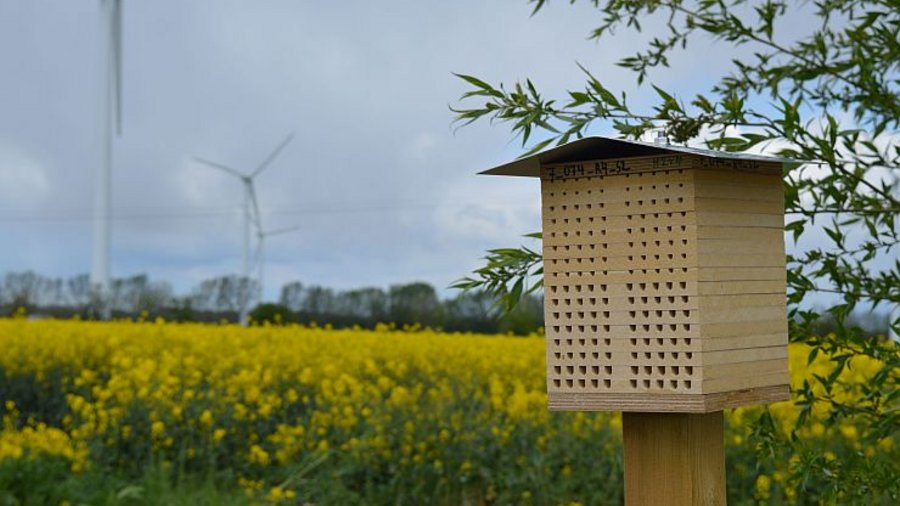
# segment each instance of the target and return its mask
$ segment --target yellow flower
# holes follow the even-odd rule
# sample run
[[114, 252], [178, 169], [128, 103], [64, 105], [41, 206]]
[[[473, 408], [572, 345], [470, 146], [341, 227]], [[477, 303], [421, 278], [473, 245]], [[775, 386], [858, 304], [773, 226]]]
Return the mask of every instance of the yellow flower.
[[214, 421], [212, 413], [209, 409], [204, 410], [199, 418], [200, 426], [203, 428], [207, 429], [212, 426]]
[[151, 435], [155, 438], [159, 438], [164, 433], [165, 429], [165, 424], [161, 421], [154, 421], [151, 426]]
[[763, 498], [768, 498], [771, 488], [772, 481], [770, 477], [764, 474], [760, 474], [757, 478], [755, 484], [756, 493], [758, 497]]
[[258, 445], [252, 445], [248, 456], [248, 460], [252, 463], [258, 464], [263, 466], [267, 466], [271, 461], [270, 455], [263, 449]]
[[850, 441], [854, 441], [858, 439], [858, 433], [857, 428], [853, 425], [845, 424], [840, 426], [840, 431], [843, 436]]

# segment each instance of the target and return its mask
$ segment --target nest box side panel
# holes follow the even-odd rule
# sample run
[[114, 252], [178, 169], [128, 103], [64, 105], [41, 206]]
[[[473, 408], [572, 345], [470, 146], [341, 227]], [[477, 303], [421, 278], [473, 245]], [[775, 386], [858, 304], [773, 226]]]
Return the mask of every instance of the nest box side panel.
[[780, 165], [760, 164], [755, 171], [730, 170], [723, 168], [699, 169], [695, 173], [698, 255], [698, 310], [702, 346], [703, 376], [701, 389], [704, 394], [747, 393], [746, 404], [787, 400], [789, 392], [784, 232], [783, 184]]

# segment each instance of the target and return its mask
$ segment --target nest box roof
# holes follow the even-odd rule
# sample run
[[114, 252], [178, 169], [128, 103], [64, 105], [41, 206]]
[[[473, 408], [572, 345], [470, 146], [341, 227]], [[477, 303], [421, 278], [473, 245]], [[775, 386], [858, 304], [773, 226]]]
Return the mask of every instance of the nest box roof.
[[500, 165], [482, 172], [479, 174], [536, 177], [540, 177], [540, 165], [602, 159], [662, 155], [669, 153], [682, 153], [721, 159], [746, 160], [781, 163], [791, 165], [799, 165], [797, 161], [787, 158], [745, 153], [737, 153], [711, 150], [668, 144], [649, 143], [597, 136], [587, 137]]

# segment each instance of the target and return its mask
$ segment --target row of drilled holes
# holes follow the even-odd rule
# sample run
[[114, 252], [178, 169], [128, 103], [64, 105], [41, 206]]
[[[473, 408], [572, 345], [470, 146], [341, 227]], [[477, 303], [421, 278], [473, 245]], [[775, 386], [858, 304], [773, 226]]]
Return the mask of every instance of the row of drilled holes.
[[[651, 346], [655, 340], [656, 346], [661, 346], [665, 345], [665, 341], [668, 339], [670, 345], [674, 346], [681, 342], [682, 342], [686, 345], [690, 345], [692, 341], [692, 338], [660, 338], [662, 337], [652, 338], [646, 337], [644, 338], [630, 338], [629, 341], [632, 346], [639, 346], [641, 343], [645, 346]], [[687, 358], [692, 358], [692, 356], [688, 356]], [[678, 358], [677, 354], [674, 358]]]
[[[573, 311], [571, 312], [553, 312], [551, 316], [555, 319], [559, 319], [563, 316], [568, 319], [575, 317], [582, 319], [588, 317], [595, 319], [601, 316], [606, 319], [611, 317], [611, 311]], [[680, 311], [684, 317], [690, 317], [690, 310], [682, 309], [683, 310], [641, 310], [641, 316], [647, 318], [651, 316], [662, 317], [667, 315], [671, 317], [676, 317], [678, 312]], [[637, 311], [629, 311], [629, 318], [637, 318]], [[590, 330], [595, 332], [599, 330], [598, 325], [590, 325]], [[604, 324], [604, 330], [609, 331], [609, 326]]]
[[[566, 359], [570, 360], [579, 359], [586, 360], [588, 357], [588, 352], [575, 352], [573, 351], [565, 352], [558, 351], [554, 353], [554, 359], [559, 360]], [[601, 356], [601, 352], [590, 352], [591, 359], [595, 360], [599, 360]], [[612, 352], [603, 352], [602, 355], [607, 360], [612, 360]]]
[[[667, 297], [628, 297], [628, 304], [635, 304], [638, 299], [644, 304], [650, 304], [652, 298], [654, 304], [662, 304], [664, 298], [668, 304], [676, 304], [680, 298], [682, 304], [686, 304], [690, 303], [690, 297], [686, 295], [681, 295], [677, 296], [671, 295]], [[576, 306], [584, 306], [584, 301], [588, 300], [588, 306], [596, 306], [598, 299], [601, 306], [609, 306], [609, 297], [602, 297], [599, 299], [593, 296], [586, 299], [550, 299], [550, 305], [557, 306], [561, 304], [565, 306], [571, 306], [574, 300]], [[592, 319], [598, 316], [597, 311], [588, 311]], [[586, 316], [584, 311], [578, 311], [578, 317], [583, 318]], [[559, 312], [553, 312], [554, 318], [559, 318]], [[573, 313], [567, 311], [566, 317], [571, 318]], [[606, 314], [603, 316], [610, 316]]]
[[[564, 312], [560, 311], [553, 311], [553, 318], [557, 319], [561, 316], [565, 316], [567, 318], [571, 318], [575, 316], [582, 319], [589, 317], [594, 320], [600, 316], [600, 311], [568, 311]], [[603, 317], [607, 318], [611, 317], [609, 311], [603, 311]], [[598, 330], [597, 325], [591, 325], [591, 330], [595, 332]], [[604, 325], [602, 330], [609, 330], [609, 325]]]
[[[610, 256], [603, 256], [599, 257], [570, 258], [558, 259], [549, 259], [551, 265], [576, 263], [577, 264], [596, 262], [598, 260], [605, 263], [609, 261]], [[627, 261], [633, 261], [637, 259], [644, 261], [649, 259], [658, 260], [665, 259], [674, 260], [677, 254], [670, 253], [666, 254], [659, 254], [627, 255]], [[681, 253], [677, 255], [682, 260], [687, 259], [687, 253]]]
[[[574, 388], [576, 385], [581, 388], [586, 388], [589, 382], [592, 388], [599, 388], [602, 381], [603, 388], [612, 388], [612, 382], [609, 378], [601, 380], [596, 378], [587, 379], [583, 378], [577, 379], [554, 379], [552, 380], [555, 387], [562, 387], [563, 382], [567, 388]], [[679, 390], [679, 384], [684, 389], [688, 390], [692, 388], [692, 380], [680, 380], [671, 379], [667, 381], [670, 389]], [[645, 388], [652, 388], [653, 381], [649, 379], [643, 379], [640, 383]], [[658, 379], [655, 382], [657, 388], [662, 389], [666, 387], [666, 380]], [[640, 381], [632, 378], [630, 385], [633, 389], [637, 389]]]
[[[606, 202], [598, 202], [600, 203], [568, 204], [561, 204], [557, 206], [553, 205], [548, 206], [549, 211], [554, 211], [558, 206], [561, 211], [566, 211], [571, 207], [573, 211], [579, 211], [582, 207], [585, 209], [591, 209], [595, 206], [603, 210], [606, 206]], [[666, 197], [668, 198], [660, 199], [662, 204], [679, 203], [684, 203], [684, 197], [678, 197], [674, 199]], [[643, 206], [645, 201], [641, 199], [636, 201], [624, 201], [625, 207], [630, 207], [634, 203], [639, 206]], [[650, 205], [655, 205], [658, 203], [658, 199], [650, 199], [646, 202]], [[671, 212], [667, 214], [671, 217]], [[685, 212], [680, 213], [684, 216]]]
[[[680, 376], [683, 371], [686, 376], [693, 376], [694, 370], [694, 366], [662, 365], [653, 366], [649, 365], [643, 366], [630, 366], [631, 375], [638, 376], [669, 375]], [[591, 375], [598, 376], [602, 374], [607, 375], [613, 375], [613, 366], [608, 365], [604, 366], [596, 365], [555, 365], [552, 367], [554, 375], [560, 375], [564, 374], [573, 375], [577, 373], [581, 375], [586, 375], [590, 372]]]
[[680, 376], [683, 369], [686, 376], [692, 376], [694, 367], [692, 366], [674, 366], [658, 365], [656, 366], [646, 365], [644, 366], [630, 366], [631, 374], [634, 375], [649, 375], [651, 376], [655, 374], [662, 375], [670, 374], [676, 376]]
[[[579, 244], [569, 245], [549, 246], [551, 251], [569, 251], [573, 250], [581, 251], [585, 249], [591, 250], [600, 249], [609, 249], [609, 243], [596, 243], [594, 244]], [[655, 241], [641, 241], [639, 246], [637, 242], [631, 241], [627, 243], [629, 248], [633, 248], [642, 247], [646, 248], [651, 246], [660, 247], [664, 247], [667, 241], [669, 247], [675, 247], [676, 241], [672, 240], [664, 241], [657, 240]], [[683, 238], [680, 242], [682, 246], [687, 246], [688, 240]]]
[[[639, 315], [646, 318], [652, 316], [661, 317], [665, 316], [676, 317], [680, 311], [683, 317], [690, 317], [691, 310], [686, 309], [676, 310], [668, 309], [670, 310], [641, 310]], [[629, 311], [629, 317], [634, 318], [638, 316], [639, 311]]]
[[[606, 276], [611, 272], [628, 273], [629, 275], [646, 274], [668, 270], [671, 273], [677, 273], [679, 272], [686, 273], [691, 269], [687, 267], [681, 268], [659, 269], [628, 269], [620, 271], [596, 270], [590, 270], [578, 271], [574, 270], [570, 271], [544, 272], [548, 274], [552, 277], [594, 277], [599, 275]], [[601, 290], [606, 291], [605, 285], [601, 285]], [[561, 289], [571, 285], [560, 285]]]
[[576, 369], [582, 375], [587, 375], [589, 370], [592, 375], [597, 376], [602, 374], [609, 375], [613, 375], [613, 370], [612, 366], [604, 366], [594, 365], [590, 366], [584, 365], [565, 365], [567, 366], [559, 365], [555, 365], [553, 368], [554, 373], [558, 375], [565, 373], [571, 375], [576, 373]]
[[[684, 184], [679, 182], [676, 186], [669, 183], [658, 185], [661, 189], [663, 188], [668, 189], [671, 187], [683, 188]], [[645, 188], [642, 184], [636, 187], [636, 191], [643, 191]], [[657, 190], [657, 185], [653, 184], [654, 185], [648, 185], [647, 189]], [[581, 190], [575, 190], [572, 192], [575, 196], [580, 195]], [[559, 193], [563, 196], [568, 196], [568, 191], [564, 190]], [[596, 191], [601, 194], [605, 193], [605, 189], [601, 188]], [[593, 190], [589, 189], [583, 191], [587, 194], [592, 194]], [[553, 197], [557, 194], [554, 192], [549, 192], [548, 197]], [[624, 191], [630, 192], [632, 187], [626, 186]]]
[[[675, 288], [675, 282], [671, 281], [666, 282], [650, 282], [630, 283], [626, 283], [626, 290], [633, 291], [635, 286], [637, 286], [639, 290], [647, 290], [649, 288], [653, 290], [660, 290], [661, 288], [671, 290]], [[677, 286], [681, 289], [687, 289], [687, 281], [680, 281]]]
[[[648, 332], [654, 329], [660, 332], [665, 330], [676, 331], [679, 327], [685, 331], [691, 331], [691, 324], [686, 323], [684, 324], [641, 324], [643, 325], [632, 324], [628, 325], [630, 331], [635, 332], [641, 330]], [[559, 333], [564, 332], [568, 333], [577, 332], [583, 333], [589, 329], [594, 332], [602, 328], [606, 332], [611, 330], [611, 325], [552, 325], [553, 332]]]
[[[690, 331], [691, 327], [691, 324], [643, 324], [640, 326], [640, 330], [648, 332], [654, 329], [657, 331], [662, 331], [667, 330], [672, 331], [676, 331], [680, 325], [682, 330], [686, 331]], [[638, 331], [639, 327], [637, 324], [630, 324], [628, 329], [633, 332]]]
[[627, 234], [632, 234], [636, 230], [640, 233], [647, 233], [647, 230], [651, 228], [654, 233], [659, 233], [661, 230], [665, 232], [671, 232], [675, 231], [686, 232], [688, 227], [685, 225], [676, 226], [668, 225], [664, 227], [659, 226], [649, 227], [626, 228], [625, 230]]
[[[555, 319], [559, 319], [563, 315], [570, 320], [575, 314], [578, 318], [583, 319], [589, 316], [591, 319], [595, 319], [600, 316], [600, 312], [596, 311], [580, 311], [576, 312], [553, 312], [551, 316]], [[609, 311], [605, 311], [601, 313], [604, 318], [608, 319], [611, 315]], [[597, 325], [591, 325], [590, 330], [595, 332], [599, 330]], [[603, 325], [604, 330], [609, 331], [609, 325]]]
[[[692, 380], [681, 380], [669, 379], [668, 384], [670, 389], [679, 390], [679, 383], [682, 387], [682, 389], [691, 389], [692, 385]], [[661, 389], [666, 388], [666, 380], [658, 379], [655, 382], [656, 388]], [[644, 388], [651, 388], [653, 381], [649, 379], [644, 379], [640, 381]], [[635, 389], [638, 388], [639, 381], [633, 378], [630, 382], [630, 386]]]
[[[589, 382], [592, 388], [599, 388], [601, 383], [602, 382], [604, 388], [612, 388], [612, 383], [610, 379], [606, 379], [600, 380], [596, 378], [591, 378], [590, 380], [583, 378], [578, 379], [568, 379], [564, 380], [566, 387], [572, 388], [577, 384], [581, 388], [586, 388]], [[561, 387], [564, 381], [560, 379], [553, 379], [554, 387]]]
[[[660, 233], [660, 229], [664, 232], [686, 232], [687, 225], [665, 225], [667, 226], [641, 227], [628, 227], [624, 229], [628, 234], [633, 234], [635, 229], [645, 234], [648, 228], [653, 230], [656, 233]], [[595, 221], [595, 217], [572, 217], [570, 218], [549, 218], [550, 224], [556, 224], [561, 221], [564, 224], [568, 224], [572, 219], [577, 225], [585, 221], [592, 223]], [[599, 229], [598, 231], [599, 235], [607, 235], [607, 229]], [[593, 235], [593, 230], [589, 230], [590, 234], [588, 235]], [[568, 237], [568, 235], [564, 233], [563, 237]], [[577, 236], [579, 231], [574, 231]], [[605, 217], [600, 221], [606, 221]]]
[[[551, 293], [556, 293], [560, 291], [564, 293], [574, 292], [579, 293], [585, 292], [589, 293], [593, 293], [595, 289], [595, 284], [567, 284], [563, 285], [553, 285], [548, 287]], [[687, 268], [670, 268], [666, 269], [639, 269], [627, 270], [628, 275], [643, 274], [645, 275], [653, 273], [658, 274], [669, 274], [686, 273], [690, 270]], [[600, 291], [607, 291], [607, 284], [600, 284]], [[679, 285], [682, 288], [686, 288], [686, 282]], [[606, 271], [599, 271], [606, 275]]]
[[[686, 217], [689, 211], [673, 211], [671, 212], [633, 213], [622, 215], [611, 215], [591, 216], [581, 217], [587, 219], [590, 224], [598, 220], [601, 222], [607, 222], [609, 218], [624, 216], [628, 221], [635, 220], [644, 220], [664, 218]], [[554, 212], [557, 206], [551, 205], [547, 207], [548, 212]], [[566, 211], [566, 205], [560, 206], [562, 211]]]
[[[591, 294], [594, 290], [594, 284], [589, 284], [583, 285], [577, 284], [575, 285], [551, 286], [550, 289], [552, 293], [556, 293], [559, 288], [564, 292], [568, 293], [571, 290], [578, 293], [585, 291]], [[601, 285], [604, 291], [605, 291], [605, 285]]]
[[[641, 227], [629, 227], [625, 228], [626, 234], [641, 233], [647, 233], [647, 229], [652, 229], [656, 233], [660, 233], [660, 230], [667, 232], [673, 232], [678, 231], [683, 232], [687, 232], [687, 225], [676, 226], [668, 225], [667, 226]], [[558, 237], [570, 237], [570, 231], [557, 231], [551, 230], [548, 235], [553, 238]], [[571, 235], [575, 237], [579, 237], [583, 234], [581, 230], [571, 231]], [[601, 229], [597, 231], [598, 235], [604, 236], [608, 234], [606, 229]], [[587, 236], [594, 236], [594, 229], [589, 229], [585, 231]], [[594, 218], [590, 217], [588, 222], [593, 222]], [[602, 221], [606, 221], [606, 217], [602, 217]], [[556, 220], [551, 220], [554, 224]], [[631, 219], [631, 214], [628, 218]]]
[[627, 299], [629, 304], [635, 304], [639, 302], [643, 304], [647, 304], [651, 302], [651, 298], [653, 303], [660, 304], [664, 302], [663, 299], [670, 304], [675, 304], [678, 299], [683, 303], [689, 303], [689, 296], [681, 296], [655, 296], [651, 297], [647, 296], [635, 297], [628, 297]]
[[[655, 296], [651, 297], [647, 296], [638, 297], [630, 296], [627, 298], [628, 304], [635, 304], [639, 302], [648, 305], [651, 301], [657, 304], [664, 303], [663, 299], [670, 304], [675, 304], [679, 298], [682, 303], [689, 303], [689, 296], [682, 295], [680, 296]], [[611, 299], [607, 297], [595, 298], [597, 297], [589, 297], [587, 298], [577, 298], [573, 299], [569, 298], [561, 299], [554, 298], [550, 299], [553, 306], [557, 306], [561, 303], [564, 305], [572, 305], [573, 300], [577, 306], [584, 305], [584, 301], [587, 300], [589, 305], [596, 305], [599, 299], [601, 305], [608, 305]]]
[[[584, 305], [584, 301], [587, 300], [589, 305], [596, 305], [599, 298], [593, 297], [589, 297], [587, 298], [579, 298], [573, 299], [569, 298], [561, 299], [551, 299], [551, 305], [557, 306], [561, 302], [565, 305], [571, 305], [573, 300], [574, 300], [577, 305]], [[608, 305], [609, 301], [609, 297], [603, 297], [599, 299], [602, 305]]]
[[[677, 203], [684, 203], [684, 197], [678, 197], [674, 199], [666, 197], [662, 199], [662, 204]], [[649, 205], [656, 205], [660, 199], [653, 198], [647, 201]], [[644, 199], [640, 199], [634, 202], [639, 206], [644, 206]], [[630, 207], [633, 201], [625, 201], [626, 207]]]
[[[577, 342], [580, 346], [584, 346], [588, 344], [595, 347], [599, 345], [601, 340], [596, 338], [587, 339], [587, 338], [568, 338], [564, 339], [554, 339], [554, 345], [558, 347], [559, 346], [564, 343], [569, 346], [573, 345]], [[604, 346], [611, 346], [611, 338], [606, 338], [602, 340]]]
[[682, 353], [684, 353], [684, 357], [687, 361], [693, 359], [694, 352], [664, 352], [660, 351], [660, 352], [631, 352], [630, 355], [633, 360], [638, 360], [643, 354], [643, 359], [648, 360], [653, 358], [654, 353], [658, 359], [664, 360], [668, 354], [669, 359], [679, 360]]

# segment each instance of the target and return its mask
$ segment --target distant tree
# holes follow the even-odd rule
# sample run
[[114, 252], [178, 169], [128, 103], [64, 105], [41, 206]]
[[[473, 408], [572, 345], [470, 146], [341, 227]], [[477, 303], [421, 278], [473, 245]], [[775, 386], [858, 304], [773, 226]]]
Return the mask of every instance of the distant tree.
[[92, 304], [92, 292], [89, 274], [80, 274], [66, 280], [65, 285], [65, 296], [66, 304], [71, 306], [79, 313], [85, 313]]
[[166, 282], [151, 282], [146, 285], [136, 298], [134, 312], [139, 313], [145, 311], [149, 313], [158, 313], [172, 305], [174, 298], [174, 292], [172, 286]]
[[305, 290], [303, 284], [298, 281], [294, 281], [286, 284], [282, 286], [279, 299], [279, 304], [286, 307], [295, 312], [300, 311], [305, 297]]
[[45, 277], [40, 287], [40, 292], [37, 299], [37, 304], [42, 307], [58, 307], [66, 305], [65, 286], [62, 278], [55, 278]]
[[336, 313], [335, 302], [335, 295], [332, 289], [319, 286], [311, 286], [304, 291], [304, 296], [300, 305], [300, 311], [312, 315], [327, 315]]
[[263, 303], [256, 306], [250, 313], [250, 321], [255, 324], [270, 323], [268, 324], [282, 325], [291, 321], [291, 311], [286, 306], [279, 304], [267, 303]]
[[499, 327], [500, 310], [495, 303], [494, 295], [482, 290], [474, 290], [467, 292], [462, 292], [444, 303], [445, 311], [444, 328], [449, 331], [471, 331], [483, 333], [490, 333], [497, 332]]
[[362, 323], [371, 324], [386, 321], [388, 310], [388, 295], [380, 288], [369, 287], [340, 292], [337, 294], [335, 302], [335, 311], [341, 314], [347, 315], [358, 319]]
[[254, 301], [255, 296], [258, 292], [255, 280], [235, 275], [228, 275], [205, 280], [193, 289], [190, 299], [191, 306], [196, 310], [207, 311], [217, 311], [237, 314], [245, 304], [249, 307]]
[[423, 325], [432, 326], [440, 325], [442, 321], [442, 307], [435, 290], [431, 285], [423, 282], [416, 282], [408, 284], [391, 286], [389, 290], [389, 313], [390, 321], [401, 325], [418, 323]]
[[115, 310], [130, 314], [137, 315], [144, 311], [156, 313], [172, 303], [173, 291], [171, 285], [165, 282], [151, 282], [146, 274], [140, 274], [129, 277], [114, 279], [111, 285], [111, 307]]
[[28, 271], [7, 273], [4, 278], [3, 286], [4, 302], [14, 309], [21, 308], [31, 309], [37, 304], [45, 279], [44, 277], [30, 270]]

